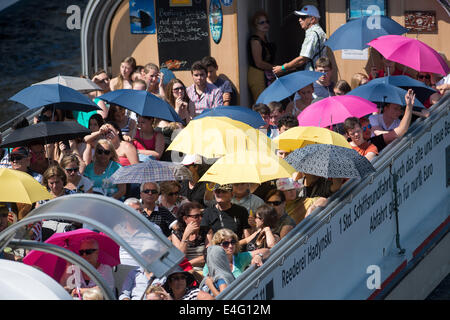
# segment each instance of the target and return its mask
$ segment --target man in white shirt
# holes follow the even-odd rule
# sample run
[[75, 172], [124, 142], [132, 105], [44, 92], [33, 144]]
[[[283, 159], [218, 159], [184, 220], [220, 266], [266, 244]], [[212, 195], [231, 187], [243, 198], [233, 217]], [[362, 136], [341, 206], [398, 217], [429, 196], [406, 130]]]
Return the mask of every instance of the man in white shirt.
[[326, 40], [326, 34], [320, 26], [319, 23], [320, 15], [318, 9], [312, 5], [306, 5], [299, 11], [293, 11], [299, 18], [299, 22], [302, 29], [305, 30], [305, 37], [298, 57], [295, 58], [289, 62], [279, 66], [274, 66], [273, 71], [275, 74], [279, 75], [290, 70], [305, 66], [304, 70], [314, 71], [315, 63], [317, 59], [326, 55], [326, 48], [324, 44]]

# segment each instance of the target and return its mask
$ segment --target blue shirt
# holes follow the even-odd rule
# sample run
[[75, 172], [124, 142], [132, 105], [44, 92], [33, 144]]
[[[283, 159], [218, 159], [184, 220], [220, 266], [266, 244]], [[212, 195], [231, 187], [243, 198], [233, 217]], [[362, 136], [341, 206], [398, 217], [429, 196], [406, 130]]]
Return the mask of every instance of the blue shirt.
[[86, 168], [84, 174], [89, 179], [94, 183], [93, 190], [95, 192], [103, 194], [107, 196], [111, 196], [118, 191], [117, 186], [110, 181], [110, 178], [114, 172], [118, 170], [121, 166], [120, 164], [114, 161], [110, 160], [110, 161], [105, 171], [100, 175], [96, 175], [94, 172], [94, 163], [90, 163]]

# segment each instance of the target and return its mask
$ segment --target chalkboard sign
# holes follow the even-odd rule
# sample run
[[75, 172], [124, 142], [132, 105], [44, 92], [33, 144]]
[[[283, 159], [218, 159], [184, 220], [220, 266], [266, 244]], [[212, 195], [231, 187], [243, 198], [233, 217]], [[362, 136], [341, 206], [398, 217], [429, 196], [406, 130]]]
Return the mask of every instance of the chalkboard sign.
[[192, 63], [203, 58], [210, 55], [209, 32], [209, 28], [207, 12], [206, 0], [193, 0], [191, 6], [170, 6], [171, 1], [163, 0], [156, 0], [156, 11], [157, 37], [160, 67], [165, 67], [171, 70], [190, 70]]

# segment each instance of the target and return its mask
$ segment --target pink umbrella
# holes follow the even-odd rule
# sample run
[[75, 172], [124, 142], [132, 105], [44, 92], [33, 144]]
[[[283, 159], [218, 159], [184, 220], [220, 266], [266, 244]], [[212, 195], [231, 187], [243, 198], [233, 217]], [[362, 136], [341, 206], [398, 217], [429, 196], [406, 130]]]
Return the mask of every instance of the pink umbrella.
[[357, 117], [359, 118], [377, 111], [377, 105], [363, 98], [356, 96], [342, 95], [340, 96], [331, 96], [320, 100], [310, 105], [299, 114], [297, 118], [300, 126], [305, 126], [328, 127], [333, 124], [342, 123], [349, 117]]
[[[63, 247], [77, 254], [79, 250], [82, 240], [86, 238], [93, 238], [99, 243], [99, 252], [98, 261], [103, 264], [114, 266], [120, 264], [119, 251], [119, 246], [113, 240], [103, 233], [96, 232], [86, 229], [78, 229], [73, 231], [61, 233], [55, 233], [44, 242]], [[66, 261], [52, 254], [34, 250], [33, 250], [24, 257], [23, 262], [26, 264], [39, 267], [48, 275], [57, 281], [61, 278], [66, 266]]]
[[421, 72], [430, 72], [445, 75], [449, 73], [450, 69], [447, 64], [437, 51], [426, 44], [416, 39], [404, 37], [399, 35], [386, 35], [377, 38], [367, 43], [382, 54], [385, 58], [399, 63]]

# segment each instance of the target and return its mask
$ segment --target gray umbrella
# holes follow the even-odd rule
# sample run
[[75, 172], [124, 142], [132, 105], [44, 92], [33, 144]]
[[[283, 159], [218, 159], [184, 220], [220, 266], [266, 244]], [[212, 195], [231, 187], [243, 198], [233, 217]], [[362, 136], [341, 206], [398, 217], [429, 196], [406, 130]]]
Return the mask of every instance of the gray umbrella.
[[295, 150], [288, 155], [285, 160], [297, 170], [300, 172], [327, 178], [363, 178], [376, 170], [369, 160], [359, 154], [355, 150], [338, 146], [326, 144], [312, 144]]
[[100, 91], [102, 90], [99, 86], [89, 79], [78, 77], [58, 75], [52, 78], [43, 81], [32, 85], [41, 84], [60, 84], [71, 88], [82, 93], [85, 93], [93, 91]]

